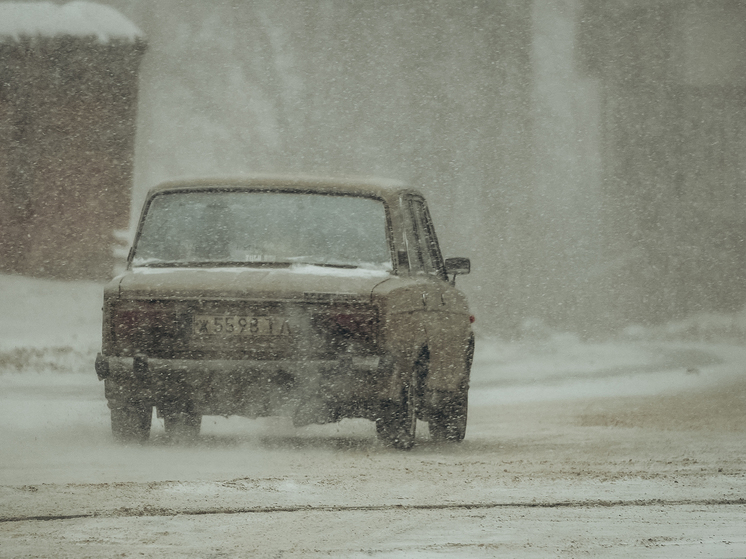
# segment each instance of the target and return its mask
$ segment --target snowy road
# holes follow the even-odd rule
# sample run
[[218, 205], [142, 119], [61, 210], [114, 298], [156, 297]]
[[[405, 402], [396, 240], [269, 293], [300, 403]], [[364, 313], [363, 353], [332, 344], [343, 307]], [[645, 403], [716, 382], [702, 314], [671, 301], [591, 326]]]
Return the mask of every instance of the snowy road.
[[194, 446], [169, 446], [159, 419], [148, 446], [118, 447], [111, 440], [103, 391], [90, 366], [98, 343], [100, 286], [81, 283], [67, 284], [0, 277], [0, 557], [311, 557], [495, 557], [599, 556], [612, 557], [746, 557], [746, 346], [628, 341], [588, 344], [569, 336], [552, 336], [518, 344], [481, 341], [475, 363], [467, 439], [458, 446], [435, 446], [423, 437], [411, 452], [398, 452], [379, 446], [371, 423], [359, 421], [297, 429], [283, 419], [204, 418], [202, 439]]

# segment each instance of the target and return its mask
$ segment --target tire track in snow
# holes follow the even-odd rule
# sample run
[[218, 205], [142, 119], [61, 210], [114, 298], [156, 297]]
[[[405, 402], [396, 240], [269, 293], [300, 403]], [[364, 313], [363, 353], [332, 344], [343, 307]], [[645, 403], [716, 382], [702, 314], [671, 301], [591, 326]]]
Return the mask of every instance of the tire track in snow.
[[252, 514], [261, 514], [311, 512], [358, 512], [452, 510], [478, 510], [504, 508], [548, 509], [557, 508], [585, 508], [702, 506], [746, 506], [746, 498], [735, 499], [667, 499], [597, 500], [559, 501], [545, 502], [494, 502], [406, 505], [397, 504], [362, 506], [315, 505], [276, 507], [219, 508], [183, 510], [154, 507], [122, 508], [104, 513], [97, 512], [65, 515], [50, 515], [6, 517], [0, 517], [0, 523], [105, 518], [128, 517], [154, 517]]

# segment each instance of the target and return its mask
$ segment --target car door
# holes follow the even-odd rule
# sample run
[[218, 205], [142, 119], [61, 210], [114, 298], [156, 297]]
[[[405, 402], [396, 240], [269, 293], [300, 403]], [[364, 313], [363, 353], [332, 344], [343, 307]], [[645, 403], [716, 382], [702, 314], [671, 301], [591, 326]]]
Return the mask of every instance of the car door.
[[468, 308], [464, 297], [448, 280], [433, 223], [425, 201], [421, 196], [408, 195], [404, 202], [406, 218], [409, 222], [408, 233], [408, 252], [411, 272], [416, 281], [422, 302], [422, 323], [426, 332], [429, 354], [429, 367], [426, 388], [439, 391], [458, 391], [459, 383], [463, 380], [465, 357], [471, 333]]

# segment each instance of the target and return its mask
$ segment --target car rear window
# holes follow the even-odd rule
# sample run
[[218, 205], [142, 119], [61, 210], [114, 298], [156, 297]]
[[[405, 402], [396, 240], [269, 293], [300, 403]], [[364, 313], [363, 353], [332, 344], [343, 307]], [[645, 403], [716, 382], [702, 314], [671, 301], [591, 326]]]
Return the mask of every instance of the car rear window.
[[165, 193], [154, 196], [147, 210], [132, 262], [134, 266], [241, 265], [281, 265], [304, 264], [346, 267], [366, 267], [391, 270], [391, 257], [387, 235], [385, 207], [380, 200], [354, 196], [277, 192], [197, 191]]

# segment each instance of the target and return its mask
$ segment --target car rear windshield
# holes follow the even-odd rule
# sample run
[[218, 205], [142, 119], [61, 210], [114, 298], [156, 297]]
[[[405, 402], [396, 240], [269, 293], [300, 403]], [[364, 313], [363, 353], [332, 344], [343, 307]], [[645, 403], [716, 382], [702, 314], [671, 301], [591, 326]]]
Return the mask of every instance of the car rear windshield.
[[391, 270], [391, 258], [387, 234], [387, 223], [384, 204], [379, 200], [355, 196], [278, 192], [197, 191], [156, 194], [148, 207], [136, 246], [132, 264], [136, 266], [213, 266], [252, 265], [261, 266], [303, 264], [338, 267], [360, 267]]

